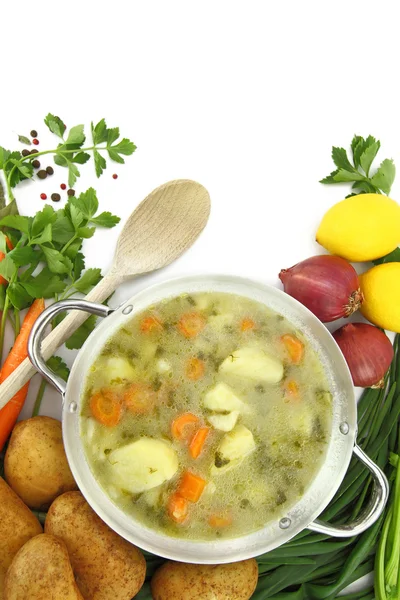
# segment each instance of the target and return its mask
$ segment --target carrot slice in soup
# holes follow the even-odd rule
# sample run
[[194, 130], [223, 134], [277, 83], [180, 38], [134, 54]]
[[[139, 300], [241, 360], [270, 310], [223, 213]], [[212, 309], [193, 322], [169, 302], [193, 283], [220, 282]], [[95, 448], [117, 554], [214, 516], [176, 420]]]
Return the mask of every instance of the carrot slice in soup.
[[242, 332], [252, 330], [255, 328], [255, 322], [250, 318], [245, 318], [241, 321], [240, 328]]
[[189, 359], [186, 365], [186, 377], [192, 381], [196, 381], [202, 378], [205, 372], [205, 362], [198, 358], [194, 357]]
[[145, 414], [151, 411], [155, 406], [157, 398], [157, 394], [149, 385], [141, 383], [133, 383], [125, 390], [123, 398], [125, 405], [129, 411], [135, 414]]
[[168, 502], [167, 509], [168, 514], [172, 520], [178, 523], [183, 523], [186, 519], [188, 515], [188, 501], [177, 493], [171, 495]]
[[206, 320], [204, 316], [197, 312], [185, 313], [187, 314], [182, 315], [177, 325], [180, 332], [188, 339], [196, 337], [202, 331], [206, 324]]
[[205, 480], [189, 471], [186, 471], [183, 475], [176, 493], [181, 496], [187, 500], [193, 503], [198, 502], [204, 489], [206, 484]]
[[118, 396], [112, 389], [104, 389], [92, 396], [90, 400], [90, 409], [94, 418], [102, 424], [108, 427], [116, 426], [120, 421], [122, 414], [122, 405]]
[[293, 380], [290, 380], [285, 382], [283, 386], [285, 393], [285, 395], [288, 399], [293, 400], [298, 400], [299, 398], [299, 388], [297, 383]]
[[210, 430], [208, 427], [201, 427], [194, 435], [190, 443], [189, 448], [189, 452], [192, 458], [196, 459], [200, 455], [206, 440], [209, 434]]
[[210, 516], [208, 521], [210, 526], [214, 528], [223, 528], [227, 527], [231, 525], [233, 521], [233, 518], [231, 514], [222, 515], [216, 514], [214, 514]]
[[174, 419], [171, 425], [171, 431], [174, 438], [183, 441], [188, 441], [193, 435], [193, 429], [199, 422], [199, 418], [195, 415], [191, 413], [185, 413]]
[[148, 316], [141, 321], [140, 328], [141, 332], [146, 333], [148, 333], [159, 332], [163, 330], [163, 326], [161, 322], [157, 317], [153, 316]]
[[292, 363], [299, 364], [303, 357], [304, 351], [304, 344], [295, 336], [290, 334], [286, 334], [281, 337], [281, 341], [282, 341], [288, 353]]

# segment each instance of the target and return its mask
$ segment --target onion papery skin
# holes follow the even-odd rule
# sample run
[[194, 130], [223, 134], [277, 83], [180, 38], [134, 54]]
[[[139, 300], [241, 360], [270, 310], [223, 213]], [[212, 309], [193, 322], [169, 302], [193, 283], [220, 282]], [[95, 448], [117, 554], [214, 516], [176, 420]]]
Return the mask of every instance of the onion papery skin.
[[388, 370], [393, 359], [394, 353], [393, 347], [388, 337], [378, 328], [368, 324], [362, 323], [349, 323], [340, 328], [332, 334], [343, 354], [349, 367], [352, 377], [354, 385], [360, 387], [383, 387], [384, 383], [384, 377]]
[[352, 265], [340, 257], [328, 255], [321, 255], [308, 258], [288, 269], [283, 269], [279, 275], [284, 287], [284, 291], [299, 301], [318, 317], [323, 322], [330, 322], [343, 317], [348, 317], [356, 311], [361, 305], [363, 298], [357, 273]]

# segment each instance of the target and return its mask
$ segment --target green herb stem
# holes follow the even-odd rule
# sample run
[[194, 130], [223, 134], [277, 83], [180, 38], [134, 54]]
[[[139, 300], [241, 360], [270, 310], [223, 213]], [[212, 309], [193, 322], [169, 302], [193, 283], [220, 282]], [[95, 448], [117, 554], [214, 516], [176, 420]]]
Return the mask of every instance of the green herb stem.
[[8, 295], [6, 295], [4, 305], [0, 326], [0, 361], [2, 365], [2, 361], [4, 342], [5, 332], [7, 317], [8, 312], [10, 303]]
[[15, 338], [17, 337], [20, 331], [20, 311], [16, 308], [14, 308], [14, 318], [15, 316], [14, 324], [14, 328]]
[[41, 403], [43, 398], [47, 383], [45, 379], [43, 377], [36, 397], [36, 398], [34, 406], [32, 413], [32, 417], [38, 416], [40, 409]]

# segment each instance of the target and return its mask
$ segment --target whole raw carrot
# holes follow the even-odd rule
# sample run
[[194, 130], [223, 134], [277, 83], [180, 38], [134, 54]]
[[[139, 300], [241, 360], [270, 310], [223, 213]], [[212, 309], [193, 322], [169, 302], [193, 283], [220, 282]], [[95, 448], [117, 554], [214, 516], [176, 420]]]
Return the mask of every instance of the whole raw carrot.
[[[37, 318], [43, 311], [45, 307], [44, 299], [36, 299], [28, 310], [19, 333], [12, 348], [3, 365], [0, 376], [0, 384], [21, 364], [28, 354], [27, 347], [29, 335], [33, 325]], [[24, 404], [28, 391], [29, 383], [28, 381], [0, 411], [0, 451], [1, 451], [16, 422]]]

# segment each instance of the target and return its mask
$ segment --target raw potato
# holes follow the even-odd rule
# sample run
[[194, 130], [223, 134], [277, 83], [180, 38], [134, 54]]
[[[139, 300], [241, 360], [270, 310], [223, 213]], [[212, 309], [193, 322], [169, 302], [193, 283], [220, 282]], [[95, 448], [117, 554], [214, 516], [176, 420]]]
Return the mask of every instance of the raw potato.
[[252, 453], [255, 450], [256, 446], [253, 435], [249, 429], [242, 425], [237, 425], [233, 430], [224, 436], [217, 450], [215, 462], [211, 469], [212, 475], [219, 474], [239, 465], [245, 457]]
[[136, 441], [119, 448], [110, 453], [109, 458], [110, 465], [112, 465], [112, 478], [115, 485], [132, 493], [140, 493], [158, 486], [172, 478], [178, 470], [178, 459], [175, 450], [166, 442], [156, 439], [143, 437]]
[[19, 551], [15, 557], [7, 573], [5, 584], [4, 600], [83, 600], [75, 581], [67, 550], [64, 543], [60, 540], [50, 535], [40, 534], [28, 541]]
[[42, 528], [38, 520], [23, 502], [0, 476], [0, 600], [3, 600], [4, 582], [6, 572], [16, 554], [20, 549], [29, 539], [43, 532]]
[[45, 532], [54, 535], [63, 540], [67, 548], [77, 584], [85, 600], [131, 600], [141, 588], [145, 579], [146, 567], [145, 559], [140, 551], [113, 531], [98, 517], [87, 503], [80, 492], [68, 492], [57, 498], [50, 507], [45, 524]]
[[224, 383], [220, 382], [210, 389], [204, 396], [203, 405], [206, 409], [217, 412], [236, 411], [246, 412], [248, 408], [244, 402], [235, 394], [231, 387]]
[[17, 423], [13, 430], [5, 458], [4, 467], [6, 480], [12, 488], [30, 508], [46, 510], [55, 498], [66, 491], [76, 490], [77, 486], [74, 480], [67, 461], [63, 444], [61, 423], [57, 420], [46, 416], [37, 416]]
[[243, 561], [220, 565], [203, 565], [189, 564], [167, 561], [155, 573], [151, 582], [151, 588], [153, 600], [249, 600], [256, 588], [258, 577], [258, 568], [255, 558]]
[[233, 375], [242, 378], [247, 378], [259, 383], [275, 384], [282, 380], [284, 371], [282, 362], [272, 355], [256, 347], [242, 347], [235, 351], [225, 359], [219, 368], [219, 373]]
[[207, 417], [208, 422], [216, 429], [221, 431], [228, 432], [232, 430], [235, 426], [240, 413], [237, 411], [233, 411], [227, 414], [217, 414], [211, 415]]

